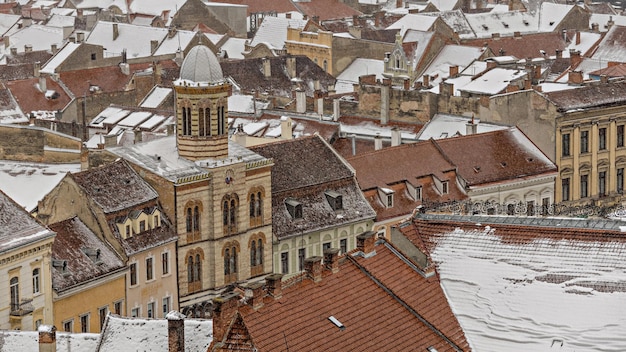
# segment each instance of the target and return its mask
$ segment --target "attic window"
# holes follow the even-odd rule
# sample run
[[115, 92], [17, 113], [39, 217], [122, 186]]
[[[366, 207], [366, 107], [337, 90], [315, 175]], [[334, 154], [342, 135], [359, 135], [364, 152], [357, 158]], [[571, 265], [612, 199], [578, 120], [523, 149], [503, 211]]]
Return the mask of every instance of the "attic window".
[[554, 25], [555, 22], [554, 21], [550, 21], [549, 24], [550, 26]]
[[485, 24], [483, 24], [482, 27], [484, 30], [488, 30], [489, 29], [487, 25]]
[[422, 200], [422, 186], [418, 186], [416, 187], [415, 188], [415, 200]]
[[505, 28], [509, 28], [509, 25], [507, 23], [503, 22], [502, 23]]
[[527, 25], [528, 27], [529, 24], [527, 20], [523, 20], [524, 25]]
[[49, 100], [53, 100], [58, 98], [60, 94], [53, 90], [47, 90], [45, 93], [45, 98]]
[[293, 219], [302, 219], [303, 215], [302, 204], [296, 200], [291, 198], [289, 198], [285, 200], [285, 204], [288, 211], [292, 218]]
[[442, 194], [448, 194], [449, 192], [449, 185], [448, 181], [443, 181], [442, 184]]
[[499, 163], [501, 164], [501, 168], [502, 166], [503, 168], [507, 166], [507, 164], [508, 163], [504, 162]]
[[328, 317], [328, 319], [342, 331], [345, 330], [345, 326], [336, 318], [333, 316]]
[[64, 274], [68, 273], [67, 264], [67, 260], [54, 260], [53, 258], [52, 263], [53, 267], [62, 270], [60, 271]]
[[342, 200], [342, 196], [340, 193], [333, 191], [326, 191], [325, 194], [327, 200], [332, 209], [336, 211], [344, 209], [343, 208]]
[[429, 352], [438, 352], [436, 348], [432, 346], [428, 347], [426, 350]]
[[476, 166], [473, 168], [474, 172], [479, 173], [481, 169], [480, 166]]
[[99, 263], [101, 260], [101, 250], [99, 249], [91, 248], [87, 247], [82, 249], [83, 253], [88, 257], [95, 263]]
[[387, 208], [389, 208], [393, 207], [393, 197], [394, 191], [390, 189], [386, 188], [380, 188], [381, 193], [382, 191], [381, 197], [384, 204]]
[[96, 53], [91, 53], [91, 60], [96, 60]]

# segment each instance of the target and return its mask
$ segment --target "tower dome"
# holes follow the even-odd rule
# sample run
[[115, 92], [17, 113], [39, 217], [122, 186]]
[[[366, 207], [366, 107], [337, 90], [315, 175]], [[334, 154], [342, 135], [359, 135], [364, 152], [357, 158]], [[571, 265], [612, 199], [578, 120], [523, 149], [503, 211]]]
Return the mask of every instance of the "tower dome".
[[203, 45], [196, 45], [189, 51], [182, 64], [180, 71], [180, 79], [200, 83], [206, 83], [211, 84], [222, 83], [224, 79], [222, 70], [218, 60], [214, 53], [207, 47]]

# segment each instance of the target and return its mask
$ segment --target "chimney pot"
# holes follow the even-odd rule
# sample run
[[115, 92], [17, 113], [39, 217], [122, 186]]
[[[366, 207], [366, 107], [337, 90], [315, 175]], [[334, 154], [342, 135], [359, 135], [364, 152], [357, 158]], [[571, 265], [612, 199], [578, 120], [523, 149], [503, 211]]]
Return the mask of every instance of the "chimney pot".
[[320, 282], [322, 279], [322, 256], [314, 256], [305, 259], [304, 264], [306, 275], [315, 282]]
[[[239, 294], [235, 292], [229, 292], [213, 299], [213, 340], [218, 341], [222, 341], [229, 325], [238, 308]], [[178, 351], [185, 351], [182, 349]]]
[[375, 150], [379, 150], [382, 149], [382, 138], [379, 133], [374, 138], [374, 142]]
[[56, 352], [56, 330], [57, 330], [55, 326], [47, 325], [41, 325], [38, 327], [38, 331], [39, 339], [38, 337], [39, 352]]
[[338, 262], [339, 252], [340, 250], [336, 248], [329, 248], [325, 250], [324, 251], [324, 261], [325, 267], [331, 271], [333, 273], [337, 273], [339, 270], [339, 266]]
[[276, 273], [269, 275], [265, 277], [267, 293], [276, 299], [282, 298], [282, 279], [283, 275]]
[[168, 351], [173, 352], [184, 351], [184, 320], [185, 316], [179, 312], [175, 311], [170, 311], [166, 316], [168, 323]]
[[257, 310], [263, 306], [263, 300], [265, 293], [264, 286], [262, 282], [257, 282], [253, 283], [249, 283], [246, 287], [246, 294], [248, 303], [253, 309]]
[[376, 233], [372, 231], [367, 231], [357, 236], [357, 246], [358, 250], [362, 252], [366, 256], [371, 254], [375, 254], [375, 249], [374, 249], [376, 238]]

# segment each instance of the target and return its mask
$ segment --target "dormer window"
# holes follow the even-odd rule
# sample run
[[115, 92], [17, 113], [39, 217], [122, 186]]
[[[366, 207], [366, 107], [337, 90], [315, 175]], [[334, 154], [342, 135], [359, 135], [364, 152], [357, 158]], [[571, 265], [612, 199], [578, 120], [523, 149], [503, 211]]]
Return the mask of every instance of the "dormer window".
[[415, 187], [415, 200], [417, 201], [422, 200], [422, 186], [419, 186]]
[[289, 199], [285, 200], [285, 204], [290, 215], [291, 215], [292, 219], [302, 219], [303, 215], [302, 204], [296, 200], [291, 198], [287, 198]]
[[443, 181], [442, 184], [442, 194], [448, 194], [449, 192], [449, 185], [448, 181]]
[[334, 211], [342, 210], [343, 208], [342, 200], [342, 196], [340, 193], [333, 191], [328, 191], [324, 193], [329, 204]]
[[385, 207], [389, 208], [393, 207], [394, 198], [393, 200], [394, 191], [392, 189], [384, 188], [379, 188], [379, 195]]

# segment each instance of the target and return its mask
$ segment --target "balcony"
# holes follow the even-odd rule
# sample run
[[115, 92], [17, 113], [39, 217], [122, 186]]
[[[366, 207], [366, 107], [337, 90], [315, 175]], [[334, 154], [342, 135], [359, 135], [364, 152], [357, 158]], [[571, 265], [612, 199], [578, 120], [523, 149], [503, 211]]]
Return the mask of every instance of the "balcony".
[[19, 317], [21, 317], [29, 314], [33, 312], [34, 308], [32, 304], [32, 298], [30, 299], [23, 299], [19, 304], [13, 303], [11, 303], [10, 316]]

